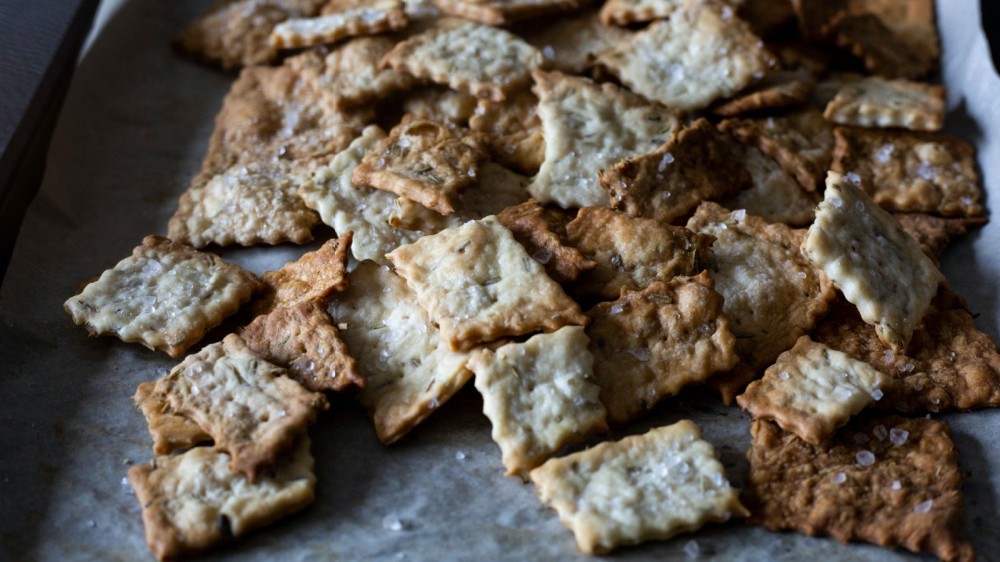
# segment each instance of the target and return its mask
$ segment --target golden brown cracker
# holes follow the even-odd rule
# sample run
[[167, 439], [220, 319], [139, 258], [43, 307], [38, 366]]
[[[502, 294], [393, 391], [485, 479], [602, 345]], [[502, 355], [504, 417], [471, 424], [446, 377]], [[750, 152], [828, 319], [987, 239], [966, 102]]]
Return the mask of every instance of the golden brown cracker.
[[407, 26], [408, 21], [402, 0], [329, 0], [319, 16], [288, 19], [275, 25], [268, 39], [273, 48], [284, 50], [310, 47], [338, 42], [346, 38], [380, 34], [399, 30]]
[[586, 0], [435, 0], [435, 4], [446, 14], [457, 16], [491, 26], [504, 26], [520, 20], [526, 19], [556, 16], [579, 9]]
[[475, 114], [479, 99], [467, 92], [453, 90], [444, 86], [432, 85], [424, 85], [407, 91], [400, 105], [405, 113], [413, 116], [414, 118], [442, 123], [450, 123], [460, 126], [468, 126], [471, 117]]
[[497, 220], [512, 232], [515, 238], [535, 260], [544, 265], [547, 274], [554, 280], [562, 284], [575, 281], [582, 272], [595, 268], [597, 264], [583, 255], [580, 250], [569, 245], [566, 240], [566, 225], [574, 218], [571, 213], [557, 207], [540, 205], [536, 200], [532, 199], [522, 204], [505, 209], [497, 215]]
[[141, 410], [147, 422], [149, 432], [153, 440], [153, 452], [158, 455], [165, 455], [185, 450], [200, 444], [212, 441], [212, 437], [193, 421], [173, 411], [165, 395], [157, 391], [155, 382], [146, 382], [139, 385], [133, 397], [135, 403]]
[[796, 71], [779, 71], [771, 73], [758, 82], [737, 94], [734, 98], [723, 102], [713, 107], [712, 112], [718, 115], [727, 117], [769, 109], [783, 108], [800, 105], [807, 101], [816, 85], [815, 80], [808, 71], [800, 69]]
[[327, 241], [318, 250], [306, 253], [297, 260], [287, 263], [278, 270], [264, 272], [262, 278], [268, 289], [268, 293], [256, 308], [258, 314], [264, 314], [276, 308], [297, 306], [304, 303], [324, 301], [331, 293], [343, 290], [347, 285], [347, 263], [353, 237], [353, 231], [348, 231], [338, 238]]
[[482, 133], [485, 137], [492, 159], [519, 172], [531, 175], [537, 173], [545, 157], [545, 143], [542, 133], [541, 120], [538, 115], [538, 98], [529, 91], [525, 90], [512, 95], [502, 103], [484, 99], [479, 100], [475, 112], [469, 120], [469, 129]]
[[962, 218], [945, 218], [919, 213], [893, 213], [893, 217], [899, 222], [905, 232], [918, 243], [921, 250], [936, 263], [950, 244], [952, 239], [966, 234], [970, 228], [983, 225], [988, 221], [986, 217], [968, 219]]

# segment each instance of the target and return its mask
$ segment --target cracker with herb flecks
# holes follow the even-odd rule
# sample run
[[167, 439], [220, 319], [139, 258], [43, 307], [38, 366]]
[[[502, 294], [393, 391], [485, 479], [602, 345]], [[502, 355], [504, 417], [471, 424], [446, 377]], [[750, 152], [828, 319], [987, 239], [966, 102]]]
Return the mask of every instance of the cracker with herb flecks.
[[594, 268], [582, 273], [572, 286], [572, 292], [579, 297], [594, 297], [604, 300], [613, 300], [619, 297], [623, 289], [642, 290], [656, 280], [667, 281], [676, 276], [691, 276], [700, 272], [712, 242], [711, 237], [694, 233], [682, 227], [674, 227], [655, 220], [631, 217], [623, 213], [605, 208], [586, 207], [580, 210], [575, 219], [566, 225], [567, 242], [597, 264]]
[[623, 160], [600, 173], [600, 184], [610, 195], [612, 207], [633, 216], [644, 217], [668, 224], [686, 215], [703, 201], [734, 194], [752, 186], [752, 179], [742, 162], [734, 152], [734, 143], [706, 119], [700, 119], [671, 136], [667, 142], [655, 150]]
[[286, 264], [276, 271], [265, 271], [261, 277], [268, 288], [268, 294], [256, 307], [258, 314], [264, 314], [276, 308], [293, 307], [313, 301], [323, 301], [332, 293], [346, 288], [347, 262], [354, 232], [348, 231], [338, 238], [326, 242], [318, 250], [306, 253], [297, 260]]
[[899, 127], [913, 130], [932, 131], [940, 130], [943, 125], [946, 111], [945, 102], [945, 87], [903, 80], [888, 80], [874, 76], [845, 84], [825, 108], [824, 115], [828, 120], [844, 125], [886, 128]]
[[815, 81], [810, 72], [804, 69], [794, 70], [786, 70], [774, 72], [742, 91], [733, 98], [713, 107], [712, 112], [718, 115], [727, 117], [769, 109], [785, 108], [804, 104], [810, 97], [816, 85]]
[[817, 193], [804, 190], [796, 179], [783, 170], [772, 158], [764, 154], [754, 146], [739, 145], [733, 148], [734, 152], [742, 156], [743, 163], [750, 175], [753, 186], [721, 200], [721, 204], [728, 209], [743, 209], [749, 214], [760, 217], [771, 223], [783, 223], [793, 226], [804, 226], [812, 222], [819, 199]]
[[442, 123], [450, 123], [461, 126], [467, 125], [476, 110], [479, 99], [467, 92], [461, 91], [456, 91], [444, 86], [432, 85], [423, 85], [408, 91], [402, 101], [401, 106], [402, 110], [414, 118]]
[[229, 264], [213, 254], [205, 253], [158, 236], [147, 236], [131, 255], [103, 273], [98, 280], [89, 284], [77, 295], [66, 301], [64, 307], [76, 324], [84, 326], [93, 335], [114, 334], [124, 342], [137, 342], [155, 351], [163, 351], [172, 357], [179, 357], [209, 330], [234, 313], [257, 292], [263, 289], [261, 281], [252, 274], [235, 265]]
[[865, 321], [873, 325], [880, 339], [895, 351], [905, 350], [913, 331], [928, 309], [944, 277], [935, 265], [890, 215], [880, 208], [852, 180], [830, 171], [824, 198], [818, 208], [815, 220], [802, 247], [809, 259], [826, 273], [848, 301], [856, 305]]
[[345, 391], [351, 387], [364, 388], [366, 383], [328, 314], [322, 301], [307, 301], [296, 305], [276, 308], [267, 314], [261, 315], [239, 332], [249, 349], [265, 360], [287, 369], [289, 377], [313, 392]]
[[725, 522], [732, 517], [745, 517], [750, 515], [740, 502], [738, 492], [729, 485], [723, 466], [717, 459], [712, 445], [701, 439], [700, 429], [688, 419], [671, 425], [653, 429], [644, 434], [627, 437], [616, 442], [606, 442], [581, 452], [548, 461], [530, 473], [540, 499], [558, 512], [561, 521], [574, 533], [578, 549], [585, 554], [604, 554], [620, 546], [640, 543], [647, 540], [665, 540], [680, 533], [695, 531], [707, 523]]
[[588, 9], [572, 16], [560, 20], [559, 25], [553, 25], [547, 21], [529, 22], [517, 28], [516, 32], [528, 42], [541, 52], [548, 66], [563, 73], [574, 75], [583, 75], [589, 73], [598, 55], [603, 52], [628, 39], [633, 33], [626, 29], [601, 24], [597, 11]]
[[530, 83], [531, 72], [540, 67], [543, 61], [541, 53], [516, 36], [504, 30], [458, 19], [443, 19], [436, 27], [401, 42], [383, 58], [382, 64], [422, 79], [449, 86], [453, 89], [467, 91], [478, 97], [485, 97], [502, 102], [509, 93]]
[[300, 384], [285, 376], [284, 370], [261, 359], [250, 351], [238, 335], [230, 334], [221, 342], [207, 346], [197, 353], [189, 356], [167, 375], [157, 381], [153, 391], [162, 394], [173, 411], [192, 420], [214, 439], [216, 449], [227, 452], [232, 458], [231, 467], [254, 482], [288, 450], [314, 420], [318, 411], [327, 408], [327, 403], [323, 395], [306, 391]]
[[254, 529], [266, 526], [304, 508], [313, 502], [316, 478], [313, 471], [314, 462], [310, 452], [310, 439], [304, 435], [291, 452], [276, 465], [271, 473], [251, 483], [245, 476], [230, 469], [228, 455], [208, 447], [197, 447], [179, 455], [155, 457], [150, 463], [133, 466], [128, 470], [128, 478], [141, 507], [147, 546], [160, 561], [199, 553], [211, 547], [243, 536]]
[[962, 483], [963, 473], [958, 463], [958, 455], [945, 421], [886, 417], [859, 419], [819, 445], [810, 445], [768, 421], [755, 421], [751, 429], [753, 440], [749, 453], [750, 473], [743, 495], [752, 516], [750, 521], [771, 530], [794, 530], [812, 536], [829, 535], [844, 543], [860, 540], [891, 547], [901, 546], [914, 552], [930, 552], [944, 560], [971, 561], [975, 555], [964, 536]]
[[736, 17], [731, 7], [711, 2], [692, 2], [675, 11], [668, 20], [657, 21], [625, 42], [598, 56], [598, 62], [635, 93], [678, 110], [693, 111], [706, 107], [716, 100], [731, 97], [770, 70], [777, 62], [746, 24]]
[[976, 166], [976, 154], [973, 146], [957, 138], [942, 134], [889, 130], [879, 130], [839, 127], [834, 131], [836, 143], [831, 170], [858, 178], [862, 187], [879, 206], [896, 211], [933, 213], [948, 216], [976, 217], [986, 213], [983, 204], [984, 192]]
[[503, 345], [494, 351], [484, 350], [473, 356], [468, 365], [475, 374], [475, 386], [483, 397], [483, 410], [492, 423], [492, 439], [500, 446], [507, 475], [525, 475], [567, 445], [578, 442], [589, 435], [606, 429], [605, 410], [598, 398], [600, 389], [593, 379], [592, 357], [587, 347], [589, 341], [581, 326], [566, 326], [551, 334], [537, 334], [525, 342]]
[[565, 325], [585, 324], [588, 318], [580, 312], [579, 306], [563, 292], [562, 288], [547, 276], [541, 264], [531, 258], [510, 232], [492, 215], [483, 219], [445, 230], [394, 250], [387, 256], [413, 291], [433, 322], [440, 327], [441, 335], [454, 350], [462, 350], [506, 336], [515, 336], [542, 330], [553, 331]]
[[916, 241], [921, 250], [936, 263], [950, 244], [952, 239], [966, 234], [970, 227], [981, 226], [988, 221], [988, 217], [972, 218], [945, 218], [919, 213], [893, 213], [893, 217], [899, 222], [905, 232]]
[[352, 173], [351, 180], [354, 184], [372, 187], [400, 195], [445, 215], [454, 213], [459, 191], [476, 180], [479, 163], [487, 157], [478, 136], [456, 126], [418, 119], [408, 115], [373, 149], [367, 153]]
[[608, 206], [608, 197], [597, 181], [601, 170], [627, 157], [645, 153], [664, 143], [679, 126], [678, 116], [672, 111], [611, 84], [598, 84], [585, 78], [573, 77], [557, 72], [535, 72], [535, 90], [539, 98], [538, 114], [541, 118], [545, 148], [545, 159], [529, 190], [540, 203], [555, 203], [565, 208], [589, 206]]
[[751, 383], [743, 394], [737, 397], [737, 403], [756, 419], [772, 419], [784, 429], [815, 445], [830, 436], [853, 416], [882, 398], [884, 394], [882, 388], [890, 384], [893, 380], [866, 363], [813, 341], [807, 336], [801, 336], [792, 349], [781, 354], [774, 365], [766, 370], [762, 379]]
[[450, 399], [473, 375], [465, 367], [470, 354], [451, 350], [403, 280], [390, 271], [388, 267], [364, 260], [350, 275], [350, 287], [331, 302], [329, 312], [335, 322], [342, 327], [340, 334], [368, 384], [357, 396], [373, 418], [377, 436], [382, 443], [388, 445], [399, 439]]
[[840, 16], [834, 26], [837, 45], [847, 50], [860, 59], [870, 73], [889, 78], [901, 78], [917, 80], [927, 76], [936, 66], [936, 56], [922, 49], [911, 47], [878, 17], [872, 13]]
[[492, 26], [504, 26], [519, 20], [549, 16], [554, 16], [579, 9], [585, 0], [435, 0], [435, 4], [445, 13]]
[[497, 215], [497, 219], [512, 232], [515, 238], [535, 260], [545, 266], [546, 273], [558, 283], [565, 284], [576, 280], [581, 273], [597, 266], [596, 262], [587, 258], [577, 249], [567, 243], [566, 226], [574, 217], [571, 213], [557, 207], [545, 207], [532, 198], [524, 203], [505, 209]]
[[277, 24], [271, 32], [268, 40], [275, 49], [293, 49], [310, 47], [337, 42], [346, 38], [384, 33], [398, 30], [407, 26], [408, 19], [403, 8], [403, 0], [332, 0], [327, 3], [319, 16], [304, 18], [292, 18]]
[[147, 422], [148, 430], [153, 440], [153, 452], [158, 455], [167, 455], [178, 451], [182, 451], [203, 443], [212, 442], [212, 437], [193, 421], [176, 413], [172, 410], [166, 397], [163, 393], [156, 390], [156, 383], [151, 381], [140, 384], [132, 399], [142, 412]]
[[713, 282], [706, 272], [694, 277], [675, 277], [667, 282], [655, 281], [641, 291], [625, 291], [618, 300], [599, 304], [588, 312], [591, 322], [587, 329], [594, 358], [594, 375], [601, 388], [600, 399], [607, 409], [609, 424], [620, 425], [642, 414], [664, 398], [675, 395], [686, 386], [704, 381], [712, 374], [730, 369], [737, 363], [738, 358], [734, 350], [735, 340], [728, 319], [723, 312], [723, 299], [713, 288]]
[[484, 135], [492, 157], [496, 161], [525, 174], [535, 174], [544, 160], [545, 152], [545, 143], [542, 133], [541, 121], [538, 115], [538, 99], [530, 91], [524, 90], [513, 95], [503, 102], [480, 99], [474, 115], [469, 120], [469, 128]]

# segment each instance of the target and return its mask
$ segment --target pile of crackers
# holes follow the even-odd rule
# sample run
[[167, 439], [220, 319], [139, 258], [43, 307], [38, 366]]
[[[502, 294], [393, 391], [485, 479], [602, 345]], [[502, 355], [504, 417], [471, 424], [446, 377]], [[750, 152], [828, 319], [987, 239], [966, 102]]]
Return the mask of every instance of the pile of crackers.
[[[932, 553], [945, 560], [970, 560], [974, 554], [963, 533], [961, 471], [947, 425], [924, 414], [1000, 406], [1000, 354], [937, 268], [950, 240], [987, 221], [974, 150], [967, 142], [944, 134], [945, 88], [928, 82], [939, 68], [940, 47], [931, 0], [609, 0], [598, 6], [579, 0], [224, 0], [179, 34], [177, 49], [223, 69], [241, 69], [222, 105], [201, 171], [183, 195], [163, 237], [150, 235], [126, 258], [65, 303], [76, 324], [183, 360], [161, 379], [141, 384], [133, 397], [148, 421], [155, 459], [129, 470], [153, 554], [162, 560], [201, 552], [300, 510], [313, 501], [316, 479], [307, 435], [333, 393], [350, 393], [370, 412], [378, 439], [390, 446], [442, 406], [472, 378], [508, 475], [530, 480], [589, 555], [738, 518], [766, 527]], [[707, 385], [752, 415], [749, 480], [733, 488], [713, 448], [690, 420], [584, 449], [690, 387]], [[337, 234], [316, 250], [259, 277], [203, 250], [207, 247], [310, 242], [320, 221]], [[209, 330], [239, 311], [243, 328], [188, 354]]]

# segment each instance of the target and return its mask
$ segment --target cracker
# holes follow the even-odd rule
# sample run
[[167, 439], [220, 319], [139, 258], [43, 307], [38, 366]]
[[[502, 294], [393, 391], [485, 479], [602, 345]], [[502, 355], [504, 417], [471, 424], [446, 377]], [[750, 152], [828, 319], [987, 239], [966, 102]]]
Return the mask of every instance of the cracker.
[[192, 420], [214, 439], [216, 450], [224, 451], [232, 457], [231, 468], [246, 475], [251, 482], [256, 482], [265, 469], [275, 464], [280, 456], [301, 436], [315, 419], [317, 411], [328, 407], [323, 395], [306, 391], [296, 382], [284, 376], [284, 370], [261, 359], [251, 352], [237, 334], [230, 334], [221, 342], [207, 346], [198, 353], [189, 356], [155, 384], [154, 392], [162, 394], [173, 411]]
[[389, 222], [396, 196], [392, 193], [354, 184], [351, 180], [353, 170], [361, 161], [364, 155], [370, 151], [385, 137], [385, 133], [376, 126], [370, 126], [346, 149], [335, 156], [329, 166], [321, 169], [309, 180], [299, 187], [298, 193], [308, 207], [316, 210], [325, 224], [329, 225], [340, 235], [354, 231], [351, 250], [354, 257], [359, 260], [371, 259], [381, 263], [388, 263], [384, 254], [399, 246], [417, 240], [423, 233], [394, 228]]
[[875, 15], [867, 13], [841, 17], [835, 26], [836, 44], [847, 50], [860, 59], [870, 73], [889, 78], [901, 78], [917, 80], [927, 76], [936, 66], [936, 58], [932, 53], [913, 48]]
[[147, 236], [131, 255], [103, 273], [99, 279], [87, 285], [82, 292], [66, 301], [64, 307], [77, 325], [84, 325], [92, 335], [114, 334], [124, 342], [137, 342], [155, 351], [163, 351], [172, 357], [179, 357], [210, 329], [235, 312], [257, 292], [263, 288], [261, 282], [252, 274], [215, 256], [157, 236]]
[[760, 81], [739, 93], [736, 97], [713, 107], [713, 113], [727, 117], [769, 109], [782, 108], [800, 105], [806, 102], [809, 98], [816, 85], [816, 81], [807, 70], [800, 69], [796, 71], [787, 70], [771, 73]]
[[871, 13], [878, 17], [893, 33], [897, 38], [907, 45], [908, 49], [920, 51], [932, 60], [936, 68], [941, 53], [939, 36], [936, 23], [935, 4], [933, 0], [910, 0], [906, 2], [897, 2], [893, 0], [849, 0], [849, 13], [858, 14]]
[[557, 72], [535, 72], [535, 90], [539, 98], [538, 114], [541, 118], [545, 145], [545, 159], [528, 191], [541, 203], [555, 203], [563, 207], [608, 206], [608, 196], [600, 187], [598, 179], [601, 169], [611, 166], [623, 158], [647, 152], [664, 143], [680, 125], [675, 113], [660, 105], [651, 103], [619, 87], [609, 84], [597, 84], [585, 78], [573, 77]]
[[738, 492], [731, 487], [711, 444], [701, 439], [699, 428], [688, 419], [672, 425], [653, 429], [644, 434], [627, 437], [617, 442], [606, 442], [581, 452], [549, 461], [531, 473], [539, 498], [557, 511], [562, 522], [574, 533], [578, 547], [584, 554], [603, 554], [619, 546], [651, 540], [665, 540], [679, 533], [695, 531], [707, 523], [725, 522], [733, 516], [745, 517], [749, 514], [738, 499]]
[[477, 136], [457, 127], [406, 116], [374, 149], [365, 155], [362, 161], [354, 170], [351, 177], [353, 183], [392, 192], [419, 203], [444, 215], [453, 214], [459, 191], [475, 181], [478, 166], [486, 155]]
[[406, 283], [387, 268], [365, 260], [350, 275], [351, 286], [332, 301], [329, 310], [335, 322], [346, 326], [339, 332], [368, 384], [357, 396], [373, 418], [377, 436], [382, 443], [388, 445], [399, 439], [440, 407], [470, 379], [473, 374], [465, 368], [470, 354], [451, 351], [439, 335], [437, 327], [429, 320]]
[[479, 343], [489, 342], [505, 336], [515, 336], [542, 330], [553, 331], [565, 325], [585, 324], [587, 320], [578, 307], [515, 240], [510, 231], [501, 225], [494, 215], [417, 240], [392, 252], [387, 256], [412, 290], [432, 321], [440, 327], [441, 335], [455, 350], [467, 349]]
[[545, 157], [545, 143], [542, 133], [542, 127], [538, 112], [538, 99], [529, 91], [525, 90], [512, 95], [505, 101], [500, 103], [484, 99], [480, 99], [474, 114], [469, 121], [470, 129], [484, 134], [492, 159], [523, 173], [532, 175], [537, 173]]
[[602, 5], [599, 16], [601, 23], [607, 26], [626, 26], [636, 23], [644, 23], [666, 18], [685, 5], [685, 0], [609, 0]]
[[288, 369], [288, 376], [312, 392], [344, 391], [352, 387], [364, 388], [366, 382], [349, 353], [321, 302], [308, 301], [297, 305], [276, 308], [267, 314], [258, 316], [247, 326], [240, 330], [240, 334], [249, 349], [264, 360]]
[[401, 105], [404, 112], [418, 119], [433, 121], [440, 123], [451, 123], [462, 126], [467, 125], [475, 112], [479, 98], [463, 91], [456, 91], [443, 86], [427, 85], [408, 91]]
[[545, 207], [532, 199], [524, 203], [507, 208], [497, 215], [498, 221], [511, 231], [515, 238], [535, 260], [545, 266], [546, 273], [554, 280], [562, 284], [576, 280], [581, 273], [597, 266], [596, 262], [587, 258], [577, 249], [566, 243], [566, 225], [574, 218], [570, 213], [556, 207]]
[[321, 16], [306, 18], [292, 18], [277, 24], [272, 31], [268, 39], [271, 45], [277, 49], [290, 49], [303, 48], [337, 42], [346, 38], [384, 33], [398, 30], [406, 27], [408, 20], [403, 8], [403, 0], [331, 0], [324, 8]]
[[567, 242], [596, 263], [596, 267], [583, 273], [572, 286], [574, 295], [580, 297], [594, 297], [604, 300], [617, 300], [623, 289], [642, 290], [656, 280], [667, 281], [678, 275], [686, 276], [695, 275], [703, 269], [702, 264], [709, 251], [713, 238], [693, 233], [685, 228], [666, 225], [655, 220], [631, 217], [611, 209], [588, 207], [580, 210], [576, 218], [566, 226]]
[[893, 217], [899, 222], [905, 233], [915, 240], [922, 251], [937, 263], [940, 257], [950, 244], [953, 238], [963, 236], [968, 232], [969, 228], [984, 225], [988, 219], [985, 217], [969, 219], [959, 218], [944, 218], [918, 213], [893, 213]]
[[976, 329], [972, 317], [959, 297], [942, 286], [920, 325], [915, 329], [913, 337], [905, 352], [894, 352], [879, 340], [873, 328], [862, 320], [854, 306], [842, 300], [833, 306], [829, 315], [817, 327], [813, 334], [815, 340], [870, 364], [899, 383], [885, 388], [885, 396], [878, 406], [913, 413], [965, 410], [1000, 406], [1000, 353], [990, 337]]
[[275, 308], [293, 307], [313, 301], [324, 301], [331, 293], [343, 290], [348, 285], [346, 280], [348, 256], [353, 236], [352, 232], [348, 231], [338, 238], [327, 241], [318, 250], [306, 253], [294, 262], [288, 262], [278, 270], [264, 272], [262, 279], [267, 286], [269, 294], [257, 307], [258, 314], [266, 313]]
[[[713, 203], [703, 203], [686, 226], [696, 232], [717, 237], [706, 264], [715, 282], [715, 288], [725, 299], [724, 311], [731, 321], [731, 328], [737, 339], [736, 348], [738, 354], [752, 376], [771, 364], [783, 352], [791, 348], [799, 337], [808, 333], [827, 310], [835, 295], [834, 287], [826, 275], [812, 265], [798, 248], [807, 233], [781, 224], [771, 224], [742, 210], [731, 212]], [[735, 395], [727, 392], [727, 403]]]
[[[962, 513], [962, 471], [958, 464], [958, 453], [950, 437], [946, 423], [938, 420], [887, 417], [857, 421], [818, 446], [809, 444], [790, 434], [783, 433], [773, 422], [757, 421], [752, 427], [753, 442], [749, 451], [750, 473], [744, 496], [751, 513], [751, 521], [771, 530], [794, 530], [810, 535], [829, 535], [843, 542], [862, 540], [885, 546], [901, 546], [915, 552], [930, 552], [945, 560], [973, 560], [972, 546], [965, 540]], [[898, 437], [894, 440], [868, 437], [879, 434], [877, 426], [906, 437], [904, 442]]]
[[756, 419], [772, 419], [785, 430], [793, 433], [806, 442], [818, 445], [862, 410], [881, 399], [883, 395], [881, 388], [892, 379], [866, 363], [813, 341], [807, 336], [802, 336], [791, 350], [784, 352], [771, 367], [766, 370], [763, 378], [750, 384], [742, 395], [737, 398], [738, 404]]
[[946, 111], [944, 86], [940, 86], [902, 80], [888, 80], [878, 77], [868, 77], [863, 79], [844, 85], [826, 107], [824, 115], [827, 119], [839, 124], [866, 127], [878, 127], [882, 128], [897, 127], [914, 130], [939, 131], [943, 125]]
[[646, 217], [667, 224], [685, 216], [702, 201], [734, 194], [753, 185], [751, 178], [742, 162], [733, 152], [733, 143], [704, 118], [699, 120], [672, 135], [667, 142], [655, 150], [623, 160], [600, 174], [600, 184], [610, 195], [612, 206], [632, 216]]
[[686, 386], [704, 381], [712, 374], [732, 368], [738, 359], [734, 351], [735, 339], [730, 330], [730, 321], [723, 313], [723, 298], [713, 290], [713, 283], [706, 272], [694, 277], [676, 277], [667, 282], [655, 281], [641, 291], [625, 291], [618, 300], [599, 304], [588, 312], [592, 322], [587, 329], [594, 358], [594, 373], [601, 390], [600, 399], [607, 409], [609, 423], [616, 425], [624, 423], [650, 409], [662, 399], [676, 394]]
[[456, 90], [467, 91], [478, 97], [484, 97], [499, 101], [506, 99], [507, 94], [529, 84], [531, 72], [542, 64], [542, 54], [515, 35], [503, 30], [457, 19], [443, 20], [434, 28], [400, 43], [384, 57], [382, 64], [410, 74], [418, 78], [449, 86]]
[[445, 13], [492, 26], [503, 26], [519, 20], [549, 16], [554, 16], [579, 9], [584, 0], [435, 0], [435, 4]]
[[797, 180], [786, 172], [771, 158], [752, 146], [741, 145], [733, 148], [735, 153], [742, 155], [743, 163], [750, 175], [753, 186], [723, 200], [720, 204], [731, 209], [743, 209], [749, 214], [760, 217], [770, 223], [783, 223], [795, 226], [804, 226], [812, 222], [815, 214], [814, 210], [819, 201], [819, 196], [814, 192], [808, 192], [801, 187]]
[[523, 343], [512, 343], [499, 347], [496, 351], [484, 350], [473, 356], [468, 365], [475, 374], [474, 382], [483, 399], [483, 411], [492, 423], [492, 439], [500, 446], [507, 475], [527, 476], [528, 471], [538, 466], [565, 446], [578, 442], [590, 434], [606, 430], [605, 410], [598, 398], [600, 389], [593, 381], [593, 358], [587, 348], [588, 339], [581, 326], [566, 326], [551, 334], [538, 334]]
[[196, 423], [172, 410], [166, 396], [161, 392], [157, 392], [155, 382], [146, 382], [139, 385], [133, 397], [134, 402], [141, 410], [147, 422], [149, 432], [154, 441], [153, 452], [158, 455], [166, 455], [178, 451], [182, 451], [203, 443], [212, 442], [212, 437], [206, 433]]
[[553, 25], [548, 21], [532, 22], [517, 29], [517, 33], [541, 52], [549, 67], [564, 73], [574, 75], [582, 75], [590, 71], [598, 55], [630, 37], [632, 32], [622, 28], [602, 25], [595, 10], [587, 10], [577, 14], [560, 20], [559, 25]]
[[825, 271], [847, 300], [856, 305], [865, 321], [874, 325], [879, 338], [896, 351], [905, 350], [914, 329], [928, 309], [944, 278], [931, 259], [927, 257], [891, 216], [880, 208], [852, 181], [832, 171], [828, 177], [824, 201], [819, 204], [815, 220], [802, 247], [812, 262]]
[[803, 38], [808, 41], [814, 43], [827, 39], [837, 21], [847, 10], [847, 0], [791, 0], [791, 4], [798, 22], [799, 29]]
[[731, 7], [714, 3], [692, 2], [675, 11], [669, 20], [657, 21], [625, 42], [598, 57], [598, 62], [635, 93], [678, 110], [691, 111], [703, 108], [718, 99], [730, 97], [761, 77], [775, 65], [776, 61], [746, 24], [734, 15]]
[[976, 167], [976, 154], [973, 146], [957, 138], [942, 134], [848, 128], [836, 128], [835, 132], [836, 146], [832, 170], [846, 174], [853, 173], [859, 178], [862, 186], [878, 205], [896, 211], [933, 213], [948, 216], [976, 217], [986, 213], [982, 202], [984, 193]]
[[831, 125], [818, 110], [807, 109], [793, 112], [779, 117], [769, 117], [765, 119], [727, 119], [720, 124], [721, 129], [732, 134], [743, 143], [754, 146], [772, 158], [787, 172], [795, 177], [804, 188], [815, 192], [824, 179], [831, 162], [834, 143]]
[[309, 450], [310, 444], [308, 437], [303, 437], [290, 455], [275, 466], [273, 473], [250, 483], [242, 474], [230, 470], [228, 456], [209, 447], [197, 447], [181, 455], [156, 457], [151, 463], [133, 466], [128, 470], [128, 478], [141, 507], [147, 545], [155, 557], [161, 560], [196, 554], [270, 524], [306, 507], [313, 502], [316, 478], [313, 471], [314, 462]]

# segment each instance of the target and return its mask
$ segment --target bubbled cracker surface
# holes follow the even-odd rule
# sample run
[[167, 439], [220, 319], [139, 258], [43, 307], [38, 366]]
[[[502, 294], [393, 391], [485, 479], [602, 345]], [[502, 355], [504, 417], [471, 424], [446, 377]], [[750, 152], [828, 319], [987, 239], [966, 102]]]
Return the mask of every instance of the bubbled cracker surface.
[[945, 87], [901, 80], [888, 80], [878, 77], [868, 77], [844, 85], [824, 110], [824, 116], [835, 123], [860, 127], [899, 128], [928, 131], [940, 130], [945, 121]]
[[166, 396], [163, 392], [157, 391], [155, 382], [146, 382], [139, 385], [133, 397], [133, 401], [140, 409], [145, 417], [150, 435], [153, 439], [153, 452], [158, 455], [165, 455], [188, 449], [202, 443], [211, 442], [212, 438], [194, 422], [188, 418], [180, 415], [173, 411]]
[[503, 102], [480, 99], [474, 114], [469, 121], [470, 129], [484, 134], [492, 158], [498, 162], [526, 174], [536, 174], [544, 159], [545, 153], [545, 143], [542, 133], [541, 121], [538, 115], [538, 98], [529, 91], [523, 90], [513, 95]]
[[348, 231], [338, 238], [326, 241], [318, 250], [303, 254], [298, 260], [286, 263], [278, 271], [266, 271], [261, 276], [269, 291], [267, 298], [257, 307], [260, 314], [274, 308], [293, 307], [306, 303], [325, 300], [331, 293], [342, 290], [347, 286], [347, 275], [348, 255], [354, 233]]
[[345, 38], [390, 32], [404, 28], [408, 22], [401, 0], [335, 0], [326, 5], [333, 6], [333, 10], [325, 8], [322, 15], [305, 18], [292, 18], [277, 24], [272, 31], [268, 39], [271, 45], [277, 49], [289, 49], [302, 48], [336, 42]]
[[580, 250], [567, 243], [566, 225], [575, 217], [571, 212], [553, 206], [547, 207], [532, 199], [523, 203], [505, 209], [497, 215], [497, 220], [512, 232], [515, 238], [535, 260], [544, 265], [547, 274], [558, 283], [565, 284], [576, 280], [581, 273], [597, 266], [596, 262], [585, 257]]

